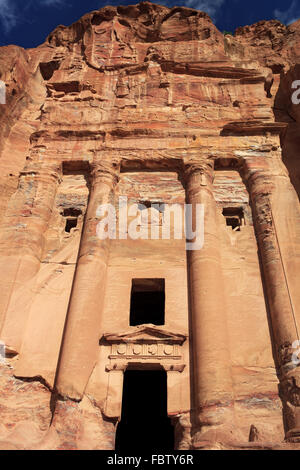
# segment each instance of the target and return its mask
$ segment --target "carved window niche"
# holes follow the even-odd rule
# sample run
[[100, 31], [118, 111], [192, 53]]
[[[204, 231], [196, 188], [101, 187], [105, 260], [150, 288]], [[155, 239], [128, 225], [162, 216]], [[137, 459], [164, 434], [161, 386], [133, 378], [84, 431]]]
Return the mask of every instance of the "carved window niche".
[[224, 207], [222, 212], [226, 222], [226, 225], [232, 229], [234, 231], [240, 231], [241, 227], [245, 225], [245, 219], [243, 209], [242, 207], [226, 207], [225, 209]]
[[71, 230], [77, 227], [79, 218], [82, 214], [82, 211], [79, 209], [71, 208], [67, 208], [62, 211], [62, 213], [61, 213], [65, 220], [65, 230], [64, 228], [65, 233], [71, 233]]
[[140, 278], [136, 279], [132, 279], [131, 299], [130, 306], [130, 326], [135, 326], [149, 324], [160, 325], [164, 325], [165, 321], [165, 279], [157, 279], [151, 278], [145, 279]]
[[123, 374], [126, 369], [147, 370], [163, 369], [167, 372], [168, 382], [168, 390], [170, 390], [170, 397], [168, 392], [168, 402], [172, 403], [177, 399], [171, 396], [175, 389], [173, 386], [175, 381], [177, 384], [178, 379], [173, 378], [172, 373], [180, 374], [184, 369], [183, 355], [182, 346], [186, 339], [186, 335], [175, 333], [158, 328], [154, 326], [143, 325], [131, 329], [130, 331], [118, 334], [105, 334], [101, 340], [101, 344], [109, 347], [110, 351], [108, 357], [109, 361], [106, 366], [105, 370], [110, 374], [105, 411], [106, 416], [110, 417], [119, 418], [121, 413], [122, 394], [123, 382]]

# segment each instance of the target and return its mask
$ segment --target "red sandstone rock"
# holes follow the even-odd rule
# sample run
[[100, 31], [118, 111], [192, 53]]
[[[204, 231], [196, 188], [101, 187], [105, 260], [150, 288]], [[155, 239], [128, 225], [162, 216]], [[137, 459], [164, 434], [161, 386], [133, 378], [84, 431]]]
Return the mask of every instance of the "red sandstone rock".
[[[171, 8], [144, 2], [133, 6], [107, 7], [86, 15], [70, 27], [58, 26], [40, 47], [26, 51], [16, 46], [0, 47], [0, 77], [7, 85], [7, 105], [0, 105], [0, 244], [1, 260], [0, 339], [5, 342], [7, 357], [0, 370], [0, 449], [113, 449], [117, 422], [121, 415], [123, 376], [125, 368], [162, 368], [167, 372], [168, 414], [174, 424], [176, 449], [299, 448], [300, 422], [299, 369], [291, 366], [292, 346], [299, 330], [300, 215], [299, 211], [300, 177], [298, 161], [300, 110], [291, 101], [291, 84], [300, 78], [300, 21], [287, 27], [276, 21], [265, 21], [238, 29], [233, 37], [221, 35], [206, 13], [182, 7]], [[116, 201], [118, 196], [127, 196], [131, 202], [150, 202], [205, 204], [205, 240], [203, 249], [186, 253], [184, 240], [99, 240], [96, 235], [98, 204]], [[165, 325], [129, 326], [131, 282], [135, 279], [165, 279]], [[141, 231], [149, 230], [141, 218]], [[162, 222], [161, 213], [157, 218], [158, 227]]]
[[238, 42], [244, 46], [244, 52], [248, 59], [259, 60], [260, 63], [272, 69], [273, 73], [279, 73], [282, 69], [287, 68], [299, 62], [300, 56], [299, 48], [300, 38], [300, 20], [288, 26], [283, 25], [280, 21], [274, 20], [269, 21], [261, 21], [250, 26], [241, 27], [236, 30], [234, 37]]

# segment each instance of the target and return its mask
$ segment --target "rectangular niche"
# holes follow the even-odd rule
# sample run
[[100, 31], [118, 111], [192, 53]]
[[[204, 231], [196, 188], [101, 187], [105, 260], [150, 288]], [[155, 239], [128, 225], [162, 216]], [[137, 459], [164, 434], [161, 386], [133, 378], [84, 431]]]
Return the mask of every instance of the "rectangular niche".
[[165, 325], [165, 279], [149, 278], [132, 279], [131, 299], [130, 306], [130, 326], [135, 326], [150, 323], [156, 325]]
[[224, 210], [222, 211], [223, 215], [224, 216], [226, 221], [226, 225], [231, 227], [233, 231], [240, 231], [241, 225], [242, 227], [245, 223], [244, 218], [244, 213], [242, 208], [240, 207], [227, 207], [222, 209]]
[[62, 214], [66, 221], [65, 224], [65, 231], [66, 233], [70, 233], [72, 229], [77, 227], [78, 219], [79, 216], [82, 215], [82, 211], [78, 209], [72, 208], [68, 208], [63, 210]]

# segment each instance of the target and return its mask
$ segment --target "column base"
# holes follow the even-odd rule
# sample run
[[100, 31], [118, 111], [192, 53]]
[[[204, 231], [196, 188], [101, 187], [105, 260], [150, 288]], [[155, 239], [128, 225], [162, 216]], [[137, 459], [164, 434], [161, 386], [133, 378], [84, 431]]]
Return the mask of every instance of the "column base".
[[225, 448], [229, 448], [237, 445], [240, 440], [240, 436], [236, 435], [235, 429], [230, 425], [222, 425], [217, 427], [211, 428], [202, 429], [198, 431], [194, 432], [192, 440], [192, 448], [196, 450], [205, 449], [209, 450]]
[[275, 451], [273, 450], [289, 451], [300, 450], [300, 443], [284, 442], [270, 442], [266, 441], [256, 442], [236, 442], [232, 443], [228, 442], [223, 443], [223, 442], [214, 443], [202, 441], [198, 443], [189, 450], [236, 450], [240, 451], [247, 450], [260, 451], [264, 450]]
[[293, 443], [300, 443], [300, 428], [294, 428], [286, 433], [286, 442]]

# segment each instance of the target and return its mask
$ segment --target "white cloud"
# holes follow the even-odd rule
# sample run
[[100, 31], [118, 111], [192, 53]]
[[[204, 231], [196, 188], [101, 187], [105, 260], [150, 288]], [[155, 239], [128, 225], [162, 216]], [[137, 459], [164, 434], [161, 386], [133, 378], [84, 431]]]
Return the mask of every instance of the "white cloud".
[[185, 6], [191, 8], [206, 12], [214, 21], [216, 17], [225, 0], [186, 0], [185, 2]]
[[280, 9], [275, 9], [273, 13], [276, 19], [280, 20], [283, 23], [288, 25], [296, 21], [300, 18], [300, 6], [298, 2], [298, 0], [293, 0], [290, 6], [287, 10], [283, 11], [278, 10]]
[[41, 5], [50, 6], [59, 6], [64, 4], [65, 2], [65, 0], [39, 0], [39, 3], [43, 4]]
[[21, 8], [16, 6], [16, 0], [0, 0], [0, 27], [2, 27], [5, 33], [9, 33], [18, 23], [22, 18], [22, 14], [35, 4], [36, 6], [47, 7], [57, 7], [65, 5], [65, 0], [28, 0], [27, 3], [28, 4], [24, 3]]
[[0, 21], [3, 28], [5, 32], [9, 32], [12, 28], [16, 26], [17, 22], [17, 18], [15, 8], [14, 2], [10, 0], [0, 0]]

